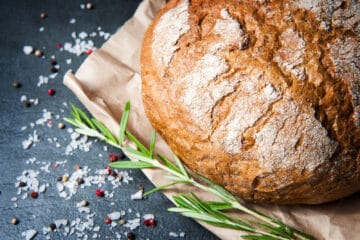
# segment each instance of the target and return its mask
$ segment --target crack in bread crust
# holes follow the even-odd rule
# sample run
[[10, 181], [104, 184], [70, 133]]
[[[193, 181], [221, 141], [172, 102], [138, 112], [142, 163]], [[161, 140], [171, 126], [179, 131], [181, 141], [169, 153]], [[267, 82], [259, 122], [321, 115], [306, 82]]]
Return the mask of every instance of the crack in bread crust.
[[[216, 181], [238, 196], [257, 202], [298, 203], [320, 203], [334, 200], [359, 190], [360, 182], [360, 111], [360, 73], [359, 28], [360, 4], [356, 2], [303, 0], [295, 2], [289, 1], [251, 1], [219, 0], [215, 3], [203, 0], [171, 0], [158, 15], [145, 36], [142, 52], [143, 100], [146, 112], [155, 129], [160, 132], [172, 149], [191, 169]], [[177, 30], [177, 39], [159, 55], [157, 40], [163, 37], [156, 30], [171, 15]], [[165, 54], [167, 61], [163, 62], [161, 54]], [[166, 22], [170, 27], [172, 22]]]

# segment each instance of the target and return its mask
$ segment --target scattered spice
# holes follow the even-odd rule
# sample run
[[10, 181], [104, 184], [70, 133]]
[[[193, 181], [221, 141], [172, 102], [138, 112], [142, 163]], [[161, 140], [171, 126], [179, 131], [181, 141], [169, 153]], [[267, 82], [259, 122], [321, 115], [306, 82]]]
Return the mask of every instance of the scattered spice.
[[42, 57], [43, 56], [43, 52], [42, 51], [38, 49], [38, 50], [35, 51], [35, 56], [38, 57]]
[[112, 221], [111, 218], [107, 217], [108, 218], [105, 218], [104, 222], [105, 220], [105, 224], [111, 224]]
[[18, 185], [18, 187], [21, 187], [19, 188], [24, 187], [28, 185], [24, 182], [20, 181]]
[[135, 238], [135, 237], [134, 233], [130, 232], [128, 232], [127, 235], [127, 239], [130, 240], [134, 240]]
[[23, 106], [27, 108], [31, 106], [31, 103], [27, 100], [23, 100], [25, 101], [22, 101]]
[[43, 19], [47, 18], [47, 14], [43, 12], [41, 13], [40, 14], [40, 18]]
[[63, 177], [61, 176], [57, 178], [57, 181], [60, 182], [63, 180]]
[[38, 193], [36, 191], [32, 191], [30, 194], [30, 196], [34, 199], [36, 199], [38, 197]]
[[65, 128], [65, 124], [61, 122], [58, 123], [58, 128], [60, 129], [64, 129]]
[[112, 153], [110, 154], [109, 155], [109, 160], [110, 162], [114, 162], [118, 161], [118, 156]]
[[104, 191], [101, 189], [96, 189], [96, 191], [95, 192], [98, 197], [104, 197], [105, 195]]
[[63, 183], [64, 182], [67, 182], [69, 180], [69, 176], [68, 175], [64, 175], [62, 178]]
[[119, 222], [120, 225], [123, 225], [127, 222], [123, 219], [120, 219]]
[[13, 81], [12, 86], [15, 88], [20, 88], [21, 86], [21, 84], [19, 82], [15, 81]]
[[93, 8], [93, 4], [92, 3], [88, 3], [87, 2], [86, 7], [88, 10], [92, 10]]
[[49, 96], [53, 96], [55, 94], [55, 90], [51, 88], [49, 89], [48, 90], [48, 94]]
[[58, 168], [59, 166], [58, 162], [57, 164], [56, 162], [54, 165], [53, 163], [53, 168]]
[[92, 49], [87, 49], [86, 52], [89, 56], [93, 51]]
[[62, 48], [63, 45], [61, 43], [57, 43], [56, 46], [58, 49]]
[[88, 202], [86, 200], [82, 200], [84, 201], [81, 201], [81, 206], [84, 207], [88, 206]]
[[13, 217], [11, 221], [13, 225], [17, 225], [19, 223], [18, 219], [14, 217], [14, 219]]
[[52, 66], [53, 66], [57, 64], [56, 60], [52, 59], [51, 58], [50, 63]]
[[51, 223], [50, 222], [49, 227], [51, 230], [52, 231], [54, 231], [56, 228], [56, 224], [55, 223]]
[[77, 164], [75, 166], [74, 164], [74, 169], [77, 170], [81, 169], [81, 166]]
[[145, 219], [143, 222], [145, 226], [154, 227], [152, 228], [156, 227], [156, 223], [157, 223], [155, 219], [153, 218], [149, 219]]
[[52, 66], [50, 68], [50, 72], [53, 73], [59, 72], [58, 71], [58, 69], [56, 67]]
[[84, 182], [83, 178], [77, 178], [77, 180], [76, 180], [79, 185], [83, 184]]

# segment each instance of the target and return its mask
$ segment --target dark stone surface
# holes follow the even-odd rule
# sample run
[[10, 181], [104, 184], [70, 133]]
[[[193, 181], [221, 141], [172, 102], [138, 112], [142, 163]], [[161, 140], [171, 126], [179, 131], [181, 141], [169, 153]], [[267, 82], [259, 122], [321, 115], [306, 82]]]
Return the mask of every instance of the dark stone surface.
[[[83, 108], [72, 92], [62, 85], [62, 77], [68, 69], [76, 70], [84, 60], [86, 54], [79, 57], [56, 48], [56, 43], [72, 42], [71, 33], [84, 31], [88, 33], [97, 32], [97, 27], [101, 26], [103, 31], [113, 33], [133, 14], [140, 0], [105, 0], [93, 1], [94, 9], [90, 11], [80, 9], [80, 4], [87, 2], [58, 0], [44, 1], [35, 0], [27, 1], [15, 0], [9, 1], [1, 0], [0, 5], [0, 46], [1, 50], [0, 61], [0, 137], [0, 239], [25, 239], [20, 235], [24, 230], [35, 229], [39, 232], [35, 239], [46, 239], [41, 230], [56, 219], [67, 219], [71, 221], [78, 217], [82, 219], [85, 215], [78, 212], [76, 203], [84, 199], [89, 201], [91, 210], [95, 213], [95, 225], [101, 226], [98, 239], [115, 239], [115, 232], [119, 232], [124, 240], [128, 229], [119, 225], [111, 229], [103, 221], [108, 213], [124, 209], [127, 213], [124, 219], [134, 219], [138, 211], [142, 215], [148, 213], [154, 213], [158, 223], [156, 228], [141, 226], [133, 231], [138, 239], [218, 239], [192, 220], [166, 211], [173, 204], [160, 193], [156, 193], [141, 201], [131, 201], [129, 196], [137, 191], [139, 183], [149, 191], [153, 186], [140, 171], [128, 171], [134, 180], [117, 188], [112, 199], [107, 198], [97, 199], [94, 193], [97, 186], [92, 186], [81, 189], [69, 201], [61, 198], [56, 187], [56, 179], [64, 174], [74, 172], [74, 165], [88, 166], [92, 169], [91, 174], [95, 176], [95, 169], [101, 169], [108, 164], [108, 153], [118, 153], [118, 150], [110, 148], [104, 152], [104, 143], [94, 141], [89, 152], [76, 151], [72, 156], [65, 155], [65, 147], [70, 143], [69, 125], [63, 130], [58, 129], [57, 125], [65, 116], [69, 116], [69, 109], [63, 106], [63, 102], [71, 102]], [[37, 199], [22, 199], [17, 194], [16, 179], [26, 169], [39, 170], [38, 181], [50, 184], [45, 193], [40, 193]], [[37, 87], [39, 75], [49, 76], [50, 72], [50, 58], [53, 54], [60, 66], [59, 75], [54, 79], [49, 79], [48, 84]], [[36, 125], [33, 129], [29, 125], [41, 117], [44, 108], [53, 113], [54, 127]], [[22, 143], [36, 129], [41, 141], [27, 150], [23, 150]], [[38, 58], [33, 55], [24, 55], [23, 48], [26, 44], [43, 50], [45, 58]], [[39, 104], [25, 108], [19, 100], [22, 95], [39, 99]], [[76, 239], [76, 234], [65, 237], [63, 229], [57, 232], [50, 233], [51, 239]], [[170, 238], [169, 232], [186, 232], [185, 238]], [[105, 39], [98, 37], [93, 38], [96, 47], [100, 47]], [[48, 143], [48, 138], [57, 138], [62, 147], [56, 147], [54, 143]], [[51, 164], [48, 173], [41, 170], [42, 162]], [[67, 159], [67, 163], [53, 169], [52, 164]], [[15, 79], [22, 84], [21, 88], [16, 89], [11, 85]], [[35, 156], [38, 163], [26, 164], [26, 160]], [[47, 93], [48, 88], [55, 88], [56, 94], [51, 97]], [[20, 221], [18, 225], [12, 225], [10, 220], [16, 216]], [[40, 12], [44, 12], [49, 16], [45, 19], [40, 18]], [[111, 185], [107, 182], [103, 188], [111, 191]], [[17, 197], [17, 209], [10, 199]], [[90, 240], [94, 232], [85, 230]], [[76, 18], [76, 24], [68, 24], [71, 18]], [[65, 64], [68, 58], [72, 58], [72, 65]], [[40, 27], [46, 28], [43, 32], [39, 32]], [[27, 126], [26, 130], [21, 130], [21, 126]], [[132, 208], [132, 214], [127, 210]]]

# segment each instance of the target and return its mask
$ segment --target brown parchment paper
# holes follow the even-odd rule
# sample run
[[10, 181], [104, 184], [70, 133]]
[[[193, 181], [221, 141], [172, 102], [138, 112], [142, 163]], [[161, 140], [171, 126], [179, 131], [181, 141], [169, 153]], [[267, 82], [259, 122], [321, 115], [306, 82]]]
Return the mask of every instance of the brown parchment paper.
[[[161, 0], [144, 0], [139, 6], [134, 16], [119, 29], [103, 46], [88, 57], [75, 74], [68, 72], [64, 78], [64, 84], [72, 90], [93, 116], [106, 125], [115, 135], [118, 131], [122, 110], [126, 101], [131, 100], [131, 111], [128, 125], [128, 129], [144, 143], [148, 144], [153, 130], [144, 112], [141, 97], [141, 85], [139, 57], [143, 34], [157, 12], [165, 2]], [[333, 203], [316, 206], [292, 206], [258, 205], [247, 204], [251, 207], [282, 220], [286, 223], [312, 234], [318, 239], [334, 239], [339, 240], [360, 239], [360, 192], [350, 197]], [[240, 239], [242, 232], [215, 227], [200, 223], [221, 239]], [[207, 199], [215, 199], [213, 196], [188, 186], [178, 186], [164, 192], [169, 199], [176, 193], [192, 191]], [[151, 181], [157, 186], [167, 183], [168, 180], [164, 178], [160, 170], [145, 170], [144, 172]], [[156, 147], [156, 152], [171, 156], [171, 151], [164, 141], [158, 136]], [[246, 215], [237, 213], [238, 216], [247, 217]]]

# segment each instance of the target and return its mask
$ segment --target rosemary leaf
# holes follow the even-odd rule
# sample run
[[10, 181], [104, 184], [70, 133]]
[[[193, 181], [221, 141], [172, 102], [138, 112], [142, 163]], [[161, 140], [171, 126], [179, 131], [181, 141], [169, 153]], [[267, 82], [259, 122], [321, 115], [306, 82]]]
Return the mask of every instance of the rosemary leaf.
[[243, 235], [241, 236], [243, 239], [258, 240], [280, 240], [280, 239], [275, 237], [262, 235], [261, 236], [257, 235]]
[[159, 159], [160, 160], [170, 169], [176, 172], [181, 173], [181, 170], [178, 168], [170, 161], [164, 156], [160, 154], [157, 155]]
[[153, 131], [152, 136], [150, 142], [150, 148], [149, 157], [153, 158], [154, 157], [154, 153], [156, 138], [156, 133], [157, 132]]
[[180, 181], [174, 181], [168, 184], [162, 185], [158, 187], [152, 189], [144, 193], [143, 196], [146, 196], [151, 194], [157, 191], [165, 189], [170, 187], [171, 186], [182, 183], [187, 183], [184, 181], [178, 180]]
[[124, 111], [123, 112], [122, 117], [120, 123], [119, 138], [119, 142], [120, 146], [122, 146], [125, 134], [125, 131], [127, 124], [130, 112], [130, 101], [126, 102]]
[[[92, 122], [95, 126], [92, 128], [100, 130], [103, 135], [109, 140], [114, 143], [117, 143], [117, 140], [116, 139], [112, 134], [102, 123], [95, 119], [91, 119]], [[96, 126], [97, 127], [96, 128], [95, 127]]]
[[188, 172], [186, 170], [184, 166], [181, 162], [179, 158], [175, 155], [173, 155], [174, 160], [176, 161], [177, 165], [179, 168], [182, 174], [187, 178], [189, 178]]
[[113, 168], [128, 169], [136, 169], [149, 168], [153, 168], [154, 166], [153, 164], [144, 162], [136, 161], [116, 161], [118, 162], [113, 162], [108, 165]]
[[137, 139], [136, 138], [136, 137], [129, 132], [125, 130], [125, 134], [128, 138], [131, 141], [135, 144], [140, 151], [144, 153], [148, 156], [150, 155], [150, 151]]

